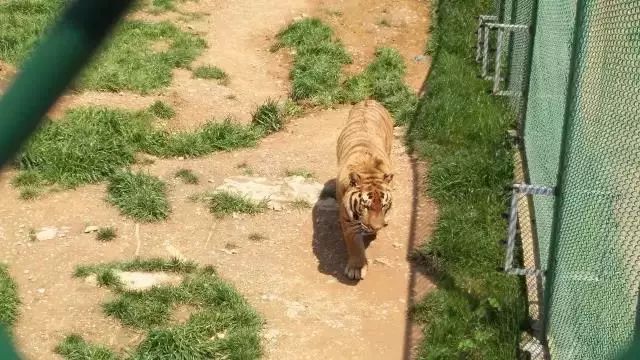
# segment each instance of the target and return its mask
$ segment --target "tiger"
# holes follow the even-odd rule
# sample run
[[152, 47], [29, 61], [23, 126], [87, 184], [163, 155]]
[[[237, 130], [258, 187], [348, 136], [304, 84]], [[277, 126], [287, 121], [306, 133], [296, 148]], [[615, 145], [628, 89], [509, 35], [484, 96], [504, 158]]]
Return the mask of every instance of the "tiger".
[[336, 196], [339, 209], [339, 220], [349, 259], [343, 273], [351, 280], [362, 280], [366, 277], [368, 262], [365, 254], [364, 235], [374, 234], [387, 225], [387, 214], [392, 204], [391, 184], [394, 176], [391, 166], [391, 152], [393, 141], [393, 118], [383, 105], [374, 100], [366, 100], [355, 104], [349, 113], [347, 121], [338, 138], [337, 145], [337, 155], [338, 169]]

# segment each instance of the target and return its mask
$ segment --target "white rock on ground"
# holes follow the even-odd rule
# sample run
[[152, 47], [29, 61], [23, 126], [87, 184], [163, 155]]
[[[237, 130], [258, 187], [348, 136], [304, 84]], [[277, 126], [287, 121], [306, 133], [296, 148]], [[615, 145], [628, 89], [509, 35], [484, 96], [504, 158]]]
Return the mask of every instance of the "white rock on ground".
[[[123, 285], [124, 290], [139, 291], [148, 290], [155, 286], [168, 285], [176, 285], [180, 284], [183, 278], [179, 275], [173, 274], [169, 274], [162, 272], [134, 272], [114, 270], [114, 273]], [[88, 284], [97, 285], [96, 275], [91, 275], [84, 279]]]
[[90, 225], [92, 226], [88, 226], [84, 229], [84, 233], [88, 233], [97, 232], [99, 229], [99, 227], [94, 225]]
[[323, 187], [320, 183], [305, 178], [301, 176], [295, 176], [272, 180], [264, 177], [240, 176], [235, 176], [225, 179], [223, 184], [216, 188], [216, 191], [225, 191], [241, 195], [253, 201], [258, 202], [267, 200], [267, 205], [270, 209], [277, 210], [281, 210], [294, 201], [304, 200], [313, 205], [318, 199]]
[[57, 235], [58, 233], [58, 229], [54, 227], [44, 227], [37, 232], [35, 236], [38, 241], [43, 241], [50, 240], [54, 239]]

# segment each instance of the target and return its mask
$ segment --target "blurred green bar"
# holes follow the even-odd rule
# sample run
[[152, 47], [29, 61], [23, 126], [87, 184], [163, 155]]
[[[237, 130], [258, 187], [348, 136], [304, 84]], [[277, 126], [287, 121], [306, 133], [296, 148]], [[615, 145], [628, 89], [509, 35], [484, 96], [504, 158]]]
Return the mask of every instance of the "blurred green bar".
[[134, 0], [78, 0], [71, 3], [60, 19], [43, 38], [30, 57], [24, 64], [21, 72], [0, 102], [0, 167], [10, 160], [37, 127], [42, 118], [87, 63], [118, 20]]
[[[37, 128], [41, 119], [88, 62], [114, 26], [134, 0], [79, 0], [71, 2], [59, 20], [42, 39], [22, 68], [14, 82], [0, 101], [0, 168], [13, 157], [22, 145]], [[0, 325], [0, 360], [18, 360], [19, 358], [5, 330]]]

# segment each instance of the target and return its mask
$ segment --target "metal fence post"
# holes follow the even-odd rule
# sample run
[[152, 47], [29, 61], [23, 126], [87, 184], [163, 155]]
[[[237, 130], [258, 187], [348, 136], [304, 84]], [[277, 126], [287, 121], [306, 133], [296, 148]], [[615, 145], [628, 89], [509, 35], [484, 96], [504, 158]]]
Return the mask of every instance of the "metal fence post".
[[86, 64], [116, 22], [125, 12], [133, 0], [86, 0], [72, 2], [59, 21], [43, 39], [32, 55], [25, 63], [22, 70], [4, 96], [0, 101], [0, 166], [10, 159], [32, 132], [36, 130], [40, 120]]

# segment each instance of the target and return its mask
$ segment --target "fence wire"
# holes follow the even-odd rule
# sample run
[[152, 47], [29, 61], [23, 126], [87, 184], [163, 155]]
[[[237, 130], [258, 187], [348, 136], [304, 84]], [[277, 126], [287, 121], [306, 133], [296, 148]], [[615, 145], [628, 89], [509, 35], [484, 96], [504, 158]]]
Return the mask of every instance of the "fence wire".
[[[537, 265], [545, 274], [544, 299], [545, 341], [553, 359], [610, 359], [624, 351], [640, 331], [640, 314], [638, 301], [640, 280], [640, 0], [495, 0], [493, 9], [501, 24], [532, 25], [534, 38], [523, 32], [510, 34], [501, 48], [505, 66], [502, 86], [523, 125], [521, 131], [529, 184], [558, 188], [556, 197], [532, 197], [531, 238], [536, 239]], [[528, 334], [523, 337], [523, 344], [529, 347], [538, 340]], [[527, 267], [527, 244], [523, 244], [523, 265]], [[537, 301], [529, 311], [533, 319], [539, 305]]]

